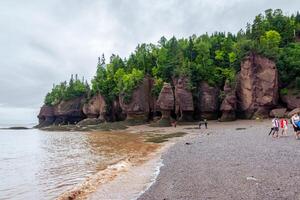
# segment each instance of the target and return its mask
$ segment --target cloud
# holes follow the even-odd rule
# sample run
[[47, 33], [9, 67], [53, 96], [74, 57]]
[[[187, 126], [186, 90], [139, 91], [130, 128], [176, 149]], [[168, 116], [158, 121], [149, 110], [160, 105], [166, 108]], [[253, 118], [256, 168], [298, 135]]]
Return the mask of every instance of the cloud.
[[[20, 1], [14, 0], [1, 1], [0, 12], [0, 24], [1, 28], [0, 41], [0, 101], [2, 112], [4, 107], [8, 108], [33, 109], [38, 110], [43, 100], [45, 93], [51, 89], [52, 84], [68, 79], [73, 72], [91, 79], [96, 69], [97, 57], [103, 53], [108, 57], [113, 53], [119, 54], [123, 57], [128, 56], [134, 49], [138, 43], [147, 42], [156, 43], [162, 35], [169, 37], [174, 36], [179, 37], [186, 37], [195, 34], [199, 35], [207, 32], [211, 33], [215, 31], [229, 31], [234, 33], [245, 26], [247, 22], [251, 22], [255, 15], [269, 8], [281, 8], [286, 13], [292, 14], [300, 5], [299, 0], [284, 1], [280, 0], [263, 0], [255, 2], [248, 0], [188, 0], [184, 1], [178, 0], [154, 0], [150, 1], [142, 0], [108, 0], [104, 1], [90, 0], [45, 0], [41, 1], [37, 0]], [[0, 115], [0, 121], [4, 118]], [[5, 112], [10, 112], [6, 108]]]

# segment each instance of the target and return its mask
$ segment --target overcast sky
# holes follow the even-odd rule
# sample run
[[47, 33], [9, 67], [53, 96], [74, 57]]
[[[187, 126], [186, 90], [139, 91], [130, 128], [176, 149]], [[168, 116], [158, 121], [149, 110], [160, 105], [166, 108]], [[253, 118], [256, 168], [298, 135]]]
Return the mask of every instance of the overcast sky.
[[281, 8], [285, 14], [291, 14], [300, 8], [300, 0], [261, 0], [257, 1], [249, 0], [152, 0], [37, 0], [0, 0], [0, 7], [0, 107], [0, 123], [16, 123], [35, 122], [38, 111], [43, 102], [44, 95], [51, 89], [53, 84], [68, 79], [73, 72], [90, 79], [96, 71], [97, 57], [104, 53], [107, 58], [113, 53], [118, 54], [122, 57], [127, 57], [134, 49], [138, 43], [148, 42], [156, 43], [163, 36], [170, 37], [174, 35], [179, 38], [195, 34], [199, 35], [206, 32], [211, 33], [215, 31], [229, 31], [234, 33], [245, 27], [246, 23], [252, 21], [255, 15], [269, 8]]

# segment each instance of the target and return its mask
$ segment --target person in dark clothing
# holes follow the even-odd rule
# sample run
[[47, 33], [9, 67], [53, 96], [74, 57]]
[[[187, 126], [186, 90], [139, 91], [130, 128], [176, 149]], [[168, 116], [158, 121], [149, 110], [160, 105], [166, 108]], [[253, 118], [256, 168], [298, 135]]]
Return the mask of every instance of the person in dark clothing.
[[208, 128], [208, 124], [206, 119], [204, 119], [204, 123], [206, 130]]

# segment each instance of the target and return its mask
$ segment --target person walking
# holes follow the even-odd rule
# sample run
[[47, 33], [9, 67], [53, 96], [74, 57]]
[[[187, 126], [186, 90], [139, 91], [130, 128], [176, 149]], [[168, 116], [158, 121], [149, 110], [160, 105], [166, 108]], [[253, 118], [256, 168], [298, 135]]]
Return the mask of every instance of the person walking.
[[204, 123], [206, 130], [208, 127], [207, 119], [204, 119]]
[[272, 137], [274, 138], [278, 138], [279, 126], [279, 120], [277, 118], [276, 116], [272, 121], [272, 127], [269, 133], [270, 136], [272, 132]]
[[293, 126], [295, 134], [296, 139], [299, 139], [300, 133], [300, 119], [299, 115], [295, 113], [292, 117], [291, 120], [291, 122]]
[[281, 136], [285, 136], [283, 135], [287, 136], [288, 125], [288, 121], [286, 119], [282, 118], [281, 120], [280, 118], [280, 128], [282, 129], [281, 134]]

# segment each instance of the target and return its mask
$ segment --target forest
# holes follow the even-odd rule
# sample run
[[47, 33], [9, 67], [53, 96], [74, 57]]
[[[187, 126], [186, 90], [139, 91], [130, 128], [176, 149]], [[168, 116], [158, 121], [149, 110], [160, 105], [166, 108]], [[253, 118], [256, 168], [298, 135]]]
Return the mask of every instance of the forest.
[[132, 92], [146, 75], [154, 79], [154, 86], [152, 92], [152, 96], [158, 96], [160, 92], [164, 82], [172, 83], [173, 77], [183, 76], [188, 77], [190, 90], [195, 94], [197, 85], [202, 81], [206, 81], [213, 86], [223, 87], [225, 80], [234, 83], [236, 74], [239, 72], [242, 60], [251, 52], [257, 53], [263, 55], [272, 60], [276, 63], [279, 75], [279, 85], [281, 93], [285, 93], [290, 89], [300, 89], [300, 12], [292, 15], [284, 15], [281, 9], [274, 10], [268, 9], [262, 14], [257, 15], [252, 23], [247, 23], [245, 28], [234, 34], [229, 32], [216, 32], [210, 35], [207, 33], [199, 36], [193, 35], [187, 38], [179, 38], [173, 37], [169, 39], [161, 37], [157, 44], [139, 44], [134, 51], [126, 58], [122, 58], [117, 55], [111, 55], [107, 63], [104, 55], [99, 57], [97, 66], [96, 73], [90, 84], [87, 81], [78, 79], [77, 75], [69, 80], [53, 86], [52, 90], [46, 95], [44, 102], [47, 105], [55, 105], [63, 100], [68, 100], [76, 97], [85, 96], [89, 98], [96, 94], [100, 93], [108, 104], [118, 97], [120, 94], [124, 95], [124, 101], [130, 102]]

